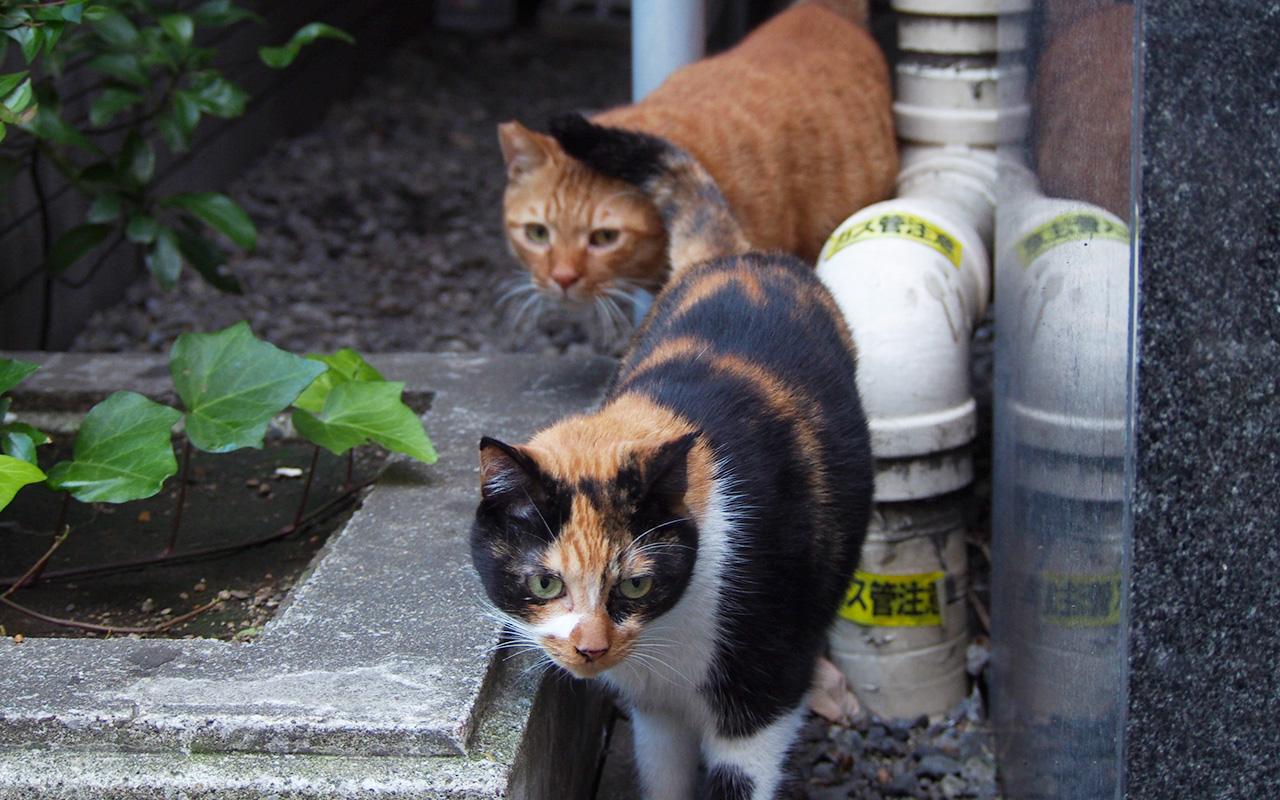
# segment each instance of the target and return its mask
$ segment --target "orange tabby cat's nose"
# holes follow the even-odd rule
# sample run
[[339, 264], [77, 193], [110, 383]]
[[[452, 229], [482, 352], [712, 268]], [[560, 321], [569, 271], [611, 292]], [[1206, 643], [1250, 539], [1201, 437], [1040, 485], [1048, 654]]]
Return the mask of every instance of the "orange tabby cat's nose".
[[556, 268], [551, 273], [552, 279], [567, 293], [572, 285], [578, 281], [580, 276], [576, 271], [566, 268]]
[[597, 660], [608, 652], [608, 648], [606, 647], [602, 649], [587, 649], [575, 648], [576, 652], [585, 657], [588, 662], [591, 662]]

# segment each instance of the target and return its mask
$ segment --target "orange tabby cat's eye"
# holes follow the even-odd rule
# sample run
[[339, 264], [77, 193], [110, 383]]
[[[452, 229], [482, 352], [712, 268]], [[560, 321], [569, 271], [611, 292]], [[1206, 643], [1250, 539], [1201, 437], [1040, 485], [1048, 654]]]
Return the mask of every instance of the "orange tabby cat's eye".
[[589, 236], [589, 242], [591, 246], [598, 247], [606, 247], [616, 243], [621, 235], [619, 229], [605, 228], [592, 230]]
[[527, 239], [531, 242], [538, 245], [547, 244], [549, 241], [549, 230], [545, 225], [538, 223], [530, 223], [525, 225], [524, 231]]

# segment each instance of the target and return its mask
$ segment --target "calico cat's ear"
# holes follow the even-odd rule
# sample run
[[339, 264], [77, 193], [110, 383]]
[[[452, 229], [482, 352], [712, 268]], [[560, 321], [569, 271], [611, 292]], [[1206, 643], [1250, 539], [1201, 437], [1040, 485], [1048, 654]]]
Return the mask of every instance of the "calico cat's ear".
[[644, 469], [645, 483], [645, 497], [647, 501], [658, 504], [667, 509], [675, 509], [683, 504], [690, 483], [689, 455], [697, 440], [697, 434], [690, 433], [675, 439], [664, 443], [656, 448], [649, 457]]
[[512, 120], [498, 125], [498, 136], [509, 180], [515, 181], [540, 167], [548, 161], [552, 148], [558, 147], [550, 137], [534, 132], [526, 128], [517, 121]]
[[481, 493], [483, 501], [504, 503], [510, 506], [514, 513], [526, 512], [532, 514], [533, 504], [546, 496], [539, 478], [538, 466], [531, 457], [521, 449], [484, 436], [480, 443], [480, 471]]

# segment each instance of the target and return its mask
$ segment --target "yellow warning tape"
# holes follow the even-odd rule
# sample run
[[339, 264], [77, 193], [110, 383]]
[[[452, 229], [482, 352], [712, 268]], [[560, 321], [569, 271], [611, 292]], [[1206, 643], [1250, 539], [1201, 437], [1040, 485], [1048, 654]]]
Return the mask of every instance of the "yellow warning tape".
[[840, 611], [841, 616], [860, 625], [880, 627], [909, 627], [940, 626], [943, 620], [945, 574], [941, 572], [901, 575], [883, 575], [867, 573], [860, 570], [855, 573], [849, 588], [846, 600]]
[[904, 238], [924, 244], [943, 254], [957, 269], [961, 261], [962, 246], [960, 242], [937, 226], [917, 216], [900, 212], [888, 212], [859, 223], [837, 229], [829, 239], [824, 247], [823, 259], [829, 259], [836, 253], [848, 246], [864, 240], [880, 238]]
[[1097, 238], [1128, 243], [1130, 239], [1127, 227], [1099, 215], [1087, 212], [1072, 212], [1058, 216], [1038, 227], [1019, 241], [1016, 246], [1016, 251], [1024, 268], [1050, 249], [1072, 241]]
[[1059, 627], [1102, 627], [1115, 626], [1120, 623], [1120, 612], [1122, 577], [1120, 573], [1096, 574], [1092, 575], [1042, 572], [1040, 576], [1041, 592], [1040, 618], [1044, 624]]

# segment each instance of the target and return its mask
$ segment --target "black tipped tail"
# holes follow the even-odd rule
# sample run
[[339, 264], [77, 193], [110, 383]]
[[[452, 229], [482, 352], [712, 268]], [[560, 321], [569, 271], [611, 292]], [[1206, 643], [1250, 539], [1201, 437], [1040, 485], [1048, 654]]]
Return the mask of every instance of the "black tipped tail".
[[635, 185], [650, 198], [667, 227], [670, 243], [670, 259], [674, 275], [690, 265], [718, 257], [745, 253], [749, 246], [738, 222], [715, 181], [688, 152], [657, 136], [621, 129], [599, 126], [576, 114], [557, 116], [550, 124], [550, 132], [567, 154], [597, 172]]
[[639, 186], [665, 172], [663, 157], [673, 148], [663, 140], [647, 134], [596, 125], [578, 113], [557, 115], [549, 121], [549, 131], [569, 156], [581, 162], [596, 172]]

